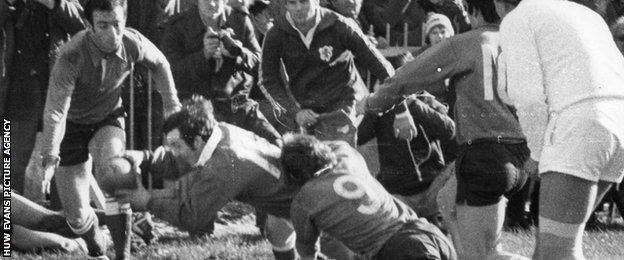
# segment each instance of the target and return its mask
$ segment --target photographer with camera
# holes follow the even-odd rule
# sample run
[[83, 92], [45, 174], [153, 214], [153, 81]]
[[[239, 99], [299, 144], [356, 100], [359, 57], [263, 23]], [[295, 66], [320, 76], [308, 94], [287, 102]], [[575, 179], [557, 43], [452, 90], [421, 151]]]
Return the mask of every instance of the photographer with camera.
[[253, 132], [275, 144], [279, 144], [280, 135], [268, 122], [264, 116], [259, 110], [256, 102], [248, 98], [249, 92], [253, 84], [253, 77], [257, 75], [259, 60], [259, 54], [261, 50], [255, 35], [253, 26], [247, 14], [226, 5], [225, 0], [198, 0], [197, 6], [190, 9], [172, 18], [166, 26], [161, 48], [171, 64], [173, 76], [181, 99], [189, 98], [194, 94], [199, 94], [212, 101], [215, 111], [216, 120], [227, 122]]

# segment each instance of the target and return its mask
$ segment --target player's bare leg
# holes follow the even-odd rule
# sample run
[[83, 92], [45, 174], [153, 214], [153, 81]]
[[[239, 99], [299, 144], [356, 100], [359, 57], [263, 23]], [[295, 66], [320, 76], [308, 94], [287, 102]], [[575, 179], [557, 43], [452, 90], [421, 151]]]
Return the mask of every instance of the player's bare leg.
[[459, 236], [456, 207], [457, 180], [454, 173], [450, 178], [439, 192], [438, 194], [437, 201], [443, 220], [443, 225], [447, 230], [450, 236], [458, 256], [463, 256], [463, 248], [460, 241]]
[[52, 249], [59, 249], [68, 252], [81, 252], [86, 253], [87, 248], [83, 241], [79, 238], [72, 239], [59, 235], [55, 233], [32, 230], [20, 225], [13, 225], [12, 244], [18, 248], [25, 251], [36, 250], [41, 248]]
[[56, 184], [59, 191], [59, 196], [64, 208], [68, 224], [74, 233], [85, 239], [90, 256], [102, 259], [107, 259], [105, 255], [106, 249], [106, 242], [98, 226], [99, 221], [93, 209], [89, 204], [89, 191], [91, 183], [90, 180], [91, 160], [76, 165], [66, 166], [59, 166], [56, 170]]
[[503, 251], [500, 241], [505, 214], [507, 199], [503, 198], [495, 205], [477, 207], [465, 205], [457, 205], [457, 211], [458, 229], [463, 252], [462, 259], [527, 259], [524, 257]]
[[539, 200], [539, 227], [536, 240], [536, 248], [532, 259], [584, 259], [582, 251], [582, 237], [585, 224], [595, 206], [596, 202], [600, 201], [612, 183], [604, 182], [595, 182], [556, 172], [542, 173]]
[[[113, 157], [120, 156], [125, 149], [125, 133], [123, 129], [113, 126], [105, 126], [97, 131], [89, 144], [89, 151], [93, 158], [93, 174], [98, 182], [104, 176], [109, 176], [111, 169], [109, 165]], [[131, 255], [130, 251], [131, 247], [130, 240], [132, 224], [132, 213], [129, 204], [119, 204], [114, 196], [107, 199], [105, 210], [106, 214], [106, 218], [105, 222], [111, 234], [115, 248], [116, 259], [128, 259]], [[119, 125], [123, 125], [122, 121]]]

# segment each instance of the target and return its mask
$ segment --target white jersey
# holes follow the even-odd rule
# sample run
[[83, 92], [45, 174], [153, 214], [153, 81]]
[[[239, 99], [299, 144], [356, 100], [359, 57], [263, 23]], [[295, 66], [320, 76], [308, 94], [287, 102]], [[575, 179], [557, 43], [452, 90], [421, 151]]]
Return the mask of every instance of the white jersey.
[[[583, 6], [575, 3], [561, 0], [524, 0], [501, 22], [500, 39], [505, 65], [499, 77], [506, 80], [506, 87], [510, 103], [516, 106], [522, 127], [527, 135], [533, 158], [538, 158], [542, 147], [544, 131], [551, 118], [571, 107], [583, 103], [596, 104], [605, 100], [624, 100], [624, 58], [617, 48], [605, 22], [598, 14]], [[604, 114], [622, 113], [622, 111], [604, 111], [608, 106], [590, 106], [582, 116], [589, 118], [599, 118]], [[614, 124], [605, 120], [604, 124]]]

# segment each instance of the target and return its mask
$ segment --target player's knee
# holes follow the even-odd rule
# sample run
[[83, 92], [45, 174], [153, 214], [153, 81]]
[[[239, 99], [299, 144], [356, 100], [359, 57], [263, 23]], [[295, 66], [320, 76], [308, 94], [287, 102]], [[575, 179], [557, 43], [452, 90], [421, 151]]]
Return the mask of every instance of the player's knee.
[[97, 217], [93, 209], [89, 208], [90, 209], [82, 209], [78, 210], [78, 214], [68, 215], [66, 219], [67, 223], [70, 228], [75, 234], [80, 235], [86, 233], [97, 221]]
[[283, 219], [270, 215], [268, 215], [265, 226], [265, 230], [267, 239], [273, 247], [274, 251], [286, 251], [294, 248], [295, 246], [296, 236], [294, 230], [290, 221]]

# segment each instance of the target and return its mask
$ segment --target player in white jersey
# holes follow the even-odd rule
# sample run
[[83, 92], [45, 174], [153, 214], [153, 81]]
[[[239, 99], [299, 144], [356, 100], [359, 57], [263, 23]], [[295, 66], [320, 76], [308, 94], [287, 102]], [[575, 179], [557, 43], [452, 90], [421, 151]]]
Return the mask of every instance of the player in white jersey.
[[[582, 252], [582, 236], [585, 224], [595, 205], [613, 183], [620, 183], [624, 174], [624, 90], [624, 58], [618, 50], [604, 21], [598, 14], [583, 6], [572, 2], [557, 0], [523, 0], [504, 19], [500, 28], [501, 45], [506, 64], [499, 77], [506, 79], [509, 101], [517, 107], [523, 129], [536, 129], [528, 134], [533, 158], [538, 159], [542, 183], [539, 202], [539, 227], [534, 259], [584, 259]], [[506, 12], [515, 5], [507, 0], [496, 0], [497, 8]], [[530, 138], [540, 135], [544, 138]]]

